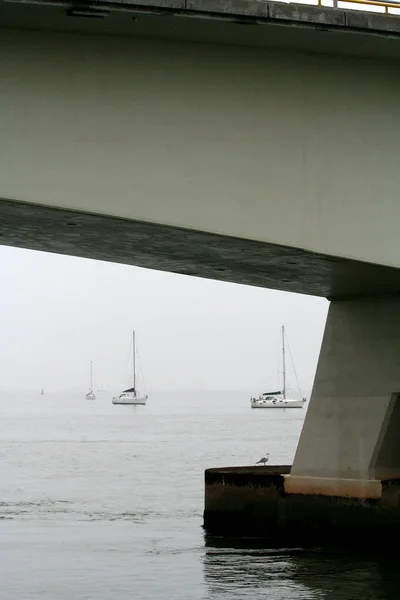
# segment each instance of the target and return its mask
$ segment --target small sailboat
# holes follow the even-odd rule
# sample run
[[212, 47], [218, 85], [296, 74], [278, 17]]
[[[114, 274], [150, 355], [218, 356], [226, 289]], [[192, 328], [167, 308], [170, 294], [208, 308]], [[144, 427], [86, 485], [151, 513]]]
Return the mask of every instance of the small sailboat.
[[87, 400], [95, 400], [96, 398], [96, 397], [93, 391], [93, 386], [92, 367], [92, 360], [90, 363], [90, 387], [88, 392], [85, 397], [86, 397]]
[[264, 393], [250, 399], [251, 408], [303, 408], [306, 401], [306, 397], [299, 400], [287, 398], [286, 393], [286, 368], [285, 345], [285, 329], [282, 325], [282, 361], [283, 369], [282, 373], [283, 377], [282, 386], [282, 390]]
[[124, 405], [146, 405], [147, 399], [148, 398], [147, 394], [139, 394], [137, 389], [136, 382], [136, 346], [135, 331], [133, 331], [133, 386], [123, 391], [119, 396], [113, 397], [112, 402], [113, 404]]

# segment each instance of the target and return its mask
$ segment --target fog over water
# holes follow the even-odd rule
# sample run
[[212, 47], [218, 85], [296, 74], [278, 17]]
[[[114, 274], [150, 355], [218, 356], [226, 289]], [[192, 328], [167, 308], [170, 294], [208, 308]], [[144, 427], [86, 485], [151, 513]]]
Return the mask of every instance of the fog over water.
[[[195, 390], [237, 390], [255, 393], [267, 387], [280, 385], [280, 326], [286, 325], [287, 337], [302, 390], [308, 393], [313, 381], [328, 305], [324, 299], [159, 272], [115, 264], [5, 247], [0, 247], [0, 267], [3, 292], [0, 296], [0, 311], [3, 316], [0, 343], [1, 389], [33, 391], [42, 388], [53, 391], [84, 390], [88, 385], [90, 360], [93, 364], [94, 386], [116, 391], [129, 382], [131, 355], [131, 330], [136, 329], [140, 363], [148, 391]], [[289, 354], [288, 363], [288, 385], [296, 391], [297, 385]]]

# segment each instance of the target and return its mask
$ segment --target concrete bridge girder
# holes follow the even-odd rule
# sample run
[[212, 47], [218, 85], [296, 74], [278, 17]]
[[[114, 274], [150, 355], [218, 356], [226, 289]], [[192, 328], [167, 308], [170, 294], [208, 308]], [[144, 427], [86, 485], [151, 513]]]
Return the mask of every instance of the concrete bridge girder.
[[[91, 19], [66, 19], [65, 8], [26, 6], [22, 17], [20, 4], [3, 5], [0, 72], [8, 90], [0, 99], [3, 155], [0, 165], [1, 242], [109, 260], [334, 298], [400, 292], [397, 252], [397, 170], [396, 153], [399, 125], [397, 116], [399, 79], [397, 63], [370, 57], [340, 56], [300, 52], [277, 47], [277, 39], [254, 34], [255, 47], [240, 45], [252, 39], [233, 23], [209, 18], [169, 17], [170, 29], [159, 15], [145, 14], [140, 38], [121, 24], [137, 25], [123, 13], [112, 27]], [[289, 21], [315, 51], [316, 22], [297, 28]], [[331, 33], [353, 39], [343, 15], [333, 23], [328, 10], [324, 23], [344, 29]], [[184, 42], [182, 30], [195, 22], [197, 39], [207, 43]], [[265, 5], [269, 18], [274, 14], [271, 3], [257, 3], [260, 10]], [[165, 32], [180, 39], [154, 39]], [[223, 44], [214, 43], [219, 31]], [[286, 43], [281, 17], [280, 30]]]

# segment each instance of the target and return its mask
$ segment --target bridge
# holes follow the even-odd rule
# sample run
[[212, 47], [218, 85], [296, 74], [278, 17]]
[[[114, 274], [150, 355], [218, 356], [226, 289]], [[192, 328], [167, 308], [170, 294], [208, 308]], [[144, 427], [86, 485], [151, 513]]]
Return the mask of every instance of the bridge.
[[400, 452], [398, 444], [400, 373], [400, 246], [397, 226], [400, 221], [398, 146], [400, 135], [399, 103], [400, 20], [394, 3], [363, 2], [383, 9], [385, 14], [339, 8], [245, 0], [146, 0], [108, 2], [20, 1], [1, 3], [0, 72], [4, 87], [0, 99], [0, 243], [326, 297], [331, 301], [312, 397], [292, 470], [284, 475], [285, 493], [380, 499], [384, 480], [400, 478]]

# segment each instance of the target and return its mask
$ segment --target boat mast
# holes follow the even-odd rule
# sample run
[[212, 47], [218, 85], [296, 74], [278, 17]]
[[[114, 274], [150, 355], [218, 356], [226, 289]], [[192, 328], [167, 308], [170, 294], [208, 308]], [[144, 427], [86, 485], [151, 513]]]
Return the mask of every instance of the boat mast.
[[282, 391], [284, 400], [286, 397], [286, 377], [285, 356], [285, 330], [283, 325], [282, 327], [282, 352], [283, 372], [283, 389]]
[[134, 393], [136, 396], [136, 380], [135, 361], [135, 331], [133, 331], [133, 383]]
[[90, 361], [90, 390], [91, 392], [93, 388], [92, 379], [92, 361]]

